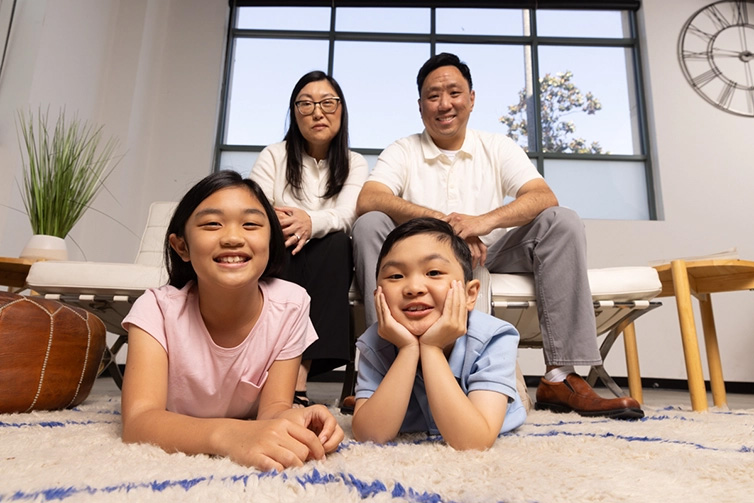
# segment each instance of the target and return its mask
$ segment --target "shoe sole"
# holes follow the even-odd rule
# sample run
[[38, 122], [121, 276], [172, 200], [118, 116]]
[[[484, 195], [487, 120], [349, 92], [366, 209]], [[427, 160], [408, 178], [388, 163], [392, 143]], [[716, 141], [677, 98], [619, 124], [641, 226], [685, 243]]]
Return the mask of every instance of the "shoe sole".
[[644, 413], [641, 409], [631, 408], [618, 409], [602, 411], [580, 411], [559, 404], [555, 404], [540, 402], [535, 402], [535, 410], [546, 410], [555, 413], [564, 413], [575, 412], [580, 415], [586, 417], [605, 417], [613, 419], [617, 419], [634, 420], [644, 418]]

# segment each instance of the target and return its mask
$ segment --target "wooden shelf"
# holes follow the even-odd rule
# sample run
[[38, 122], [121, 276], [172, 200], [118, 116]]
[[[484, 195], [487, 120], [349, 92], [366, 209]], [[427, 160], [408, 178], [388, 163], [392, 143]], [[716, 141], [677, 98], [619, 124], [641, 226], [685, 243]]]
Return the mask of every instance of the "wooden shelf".
[[26, 284], [26, 280], [30, 267], [36, 261], [32, 259], [27, 259], [7, 257], [0, 257], [0, 285], [16, 288], [23, 288]]

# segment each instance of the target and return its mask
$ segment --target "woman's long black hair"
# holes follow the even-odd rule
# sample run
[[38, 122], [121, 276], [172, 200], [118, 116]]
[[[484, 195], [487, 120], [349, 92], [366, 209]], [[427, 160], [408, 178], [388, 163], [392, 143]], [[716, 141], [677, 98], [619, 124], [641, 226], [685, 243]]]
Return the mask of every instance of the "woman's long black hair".
[[222, 170], [209, 175], [193, 186], [184, 196], [178, 205], [170, 221], [164, 241], [165, 263], [169, 278], [169, 284], [179, 289], [184, 287], [190, 280], [197, 281], [197, 275], [191, 263], [183, 260], [170, 244], [170, 235], [174, 234], [181, 238], [185, 238], [185, 230], [186, 224], [191, 215], [201, 203], [208, 197], [219, 190], [231, 187], [246, 187], [263, 207], [270, 224], [270, 237], [268, 262], [260, 280], [275, 277], [281, 277], [287, 258], [282, 230], [276, 214], [273, 208], [257, 183], [247, 178], [243, 178], [239, 173], [229, 170]]
[[346, 100], [338, 83], [331, 77], [320, 71], [312, 71], [303, 76], [295, 85], [289, 101], [289, 127], [285, 136], [287, 156], [286, 177], [287, 182], [292, 188], [295, 195], [299, 196], [302, 189], [302, 155], [306, 150], [307, 143], [300, 130], [297, 123], [295, 102], [298, 95], [305, 86], [310, 83], [325, 80], [331, 85], [340, 99], [341, 115], [341, 128], [331, 141], [327, 154], [328, 176], [327, 189], [323, 197], [327, 199], [337, 196], [340, 192], [347, 178], [349, 171], [349, 163], [348, 114]]

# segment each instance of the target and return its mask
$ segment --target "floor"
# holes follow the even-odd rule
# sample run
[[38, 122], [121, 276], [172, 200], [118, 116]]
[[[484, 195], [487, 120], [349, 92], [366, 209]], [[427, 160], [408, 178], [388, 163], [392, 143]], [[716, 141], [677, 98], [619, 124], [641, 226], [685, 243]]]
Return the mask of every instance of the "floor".
[[[675, 390], [651, 388], [643, 388], [644, 404], [657, 408], [672, 405], [686, 406], [690, 407], [690, 400], [688, 392], [684, 390]], [[329, 405], [336, 405], [340, 397], [342, 389], [342, 384], [335, 382], [314, 382], [309, 384], [308, 396], [317, 403], [323, 403]], [[728, 405], [731, 410], [742, 409], [754, 409], [754, 394], [739, 394], [727, 393]], [[99, 390], [113, 390], [118, 389], [111, 378], [104, 376], [95, 381], [94, 387]], [[609, 391], [600, 388], [599, 393], [605, 396], [611, 396]], [[528, 392], [534, 399], [535, 388], [529, 388]], [[712, 395], [708, 392], [708, 403], [712, 406]]]
[[[686, 406], [690, 407], [690, 399], [688, 391], [653, 388], [643, 388], [644, 403], [652, 407], [661, 407], [673, 405]], [[309, 384], [308, 396], [317, 403], [334, 404], [339, 400], [342, 389], [341, 383], [315, 382]], [[739, 394], [727, 393], [728, 406], [730, 410], [741, 409], [754, 409], [754, 394]], [[612, 396], [609, 391], [600, 388], [598, 392], [602, 395], [608, 397]], [[529, 387], [528, 391], [533, 400], [536, 389]], [[711, 408], [713, 403], [711, 393], [708, 393], [708, 402]]]

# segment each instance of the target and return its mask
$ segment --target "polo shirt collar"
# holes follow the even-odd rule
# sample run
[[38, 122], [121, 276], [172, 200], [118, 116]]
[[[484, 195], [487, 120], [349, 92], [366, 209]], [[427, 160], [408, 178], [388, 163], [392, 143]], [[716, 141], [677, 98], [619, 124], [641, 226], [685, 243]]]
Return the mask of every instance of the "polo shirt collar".
[[[425, 129], [421, 136], [421, 147], [424, 158], [428, 160], [437, 158], [443, 154], [434, 142], [426, 129]], [[473, 147], [474, 143], [472, 139], [473, 131], [467, 128], [465, 138], [459, 153], [463, 153], [473, 158]]]

